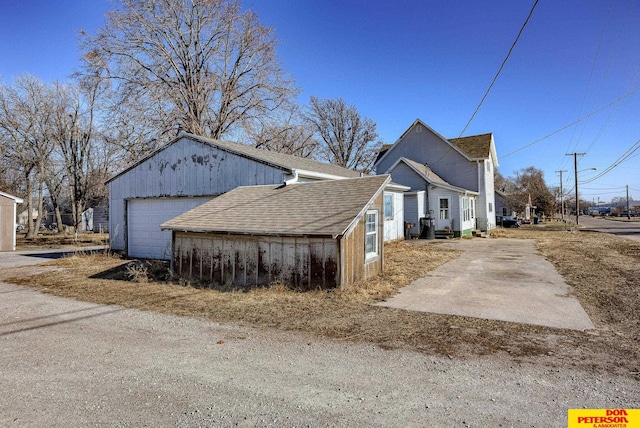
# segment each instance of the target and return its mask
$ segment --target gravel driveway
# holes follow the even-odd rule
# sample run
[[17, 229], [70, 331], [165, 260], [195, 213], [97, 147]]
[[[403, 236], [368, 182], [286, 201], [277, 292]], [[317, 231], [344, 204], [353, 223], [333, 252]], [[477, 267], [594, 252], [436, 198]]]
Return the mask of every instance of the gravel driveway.
[[433, 357], [406, 350], [385, 350], [368, 344], [333, 341], [305, 335], [248, 328], [68, 300], [0, 282], [0, 427], [79, 426], [249, 426], [374, 426], [501, 427], [566, 427], [567, 408], [640, 408], [640, 383], [631, 378], [546, 366], [540, 362], [519, 362], [493, 357], [462, 360]]

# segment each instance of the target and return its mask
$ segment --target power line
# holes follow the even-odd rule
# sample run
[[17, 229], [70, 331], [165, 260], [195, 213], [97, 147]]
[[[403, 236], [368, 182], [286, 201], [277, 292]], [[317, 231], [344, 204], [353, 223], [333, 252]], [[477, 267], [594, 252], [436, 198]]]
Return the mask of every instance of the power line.
[[617, 103], [637, 92], [640, 91], [640, 86], [630, 92], [588, 114], [544, 136], [513, 151], [505, 155], [501, 155], [500, 158], [503, 159], [518, 152], [536, 144], [566, 129], [584, 120]]
[[624, 153], [613, 163], [604, 170], [595, 176], [580, 183], [583, 184], [587, 184], [592, 182], [600, 178], [609, 172], [614, 169], [623, 162], [631, 157], [631, 155], [640, 149], [640, 138]]
[[517, 36], [497, 72], [488, 88], [474, 112], [461, 132], [459, 136], [460, 137], [462, 136], [472, 121], [490, 92], [497, 79], [504, 67], [513, 50], [531, 17], [537, 5], [539, 0], [535, 0], [534, 4], [529, 13]]

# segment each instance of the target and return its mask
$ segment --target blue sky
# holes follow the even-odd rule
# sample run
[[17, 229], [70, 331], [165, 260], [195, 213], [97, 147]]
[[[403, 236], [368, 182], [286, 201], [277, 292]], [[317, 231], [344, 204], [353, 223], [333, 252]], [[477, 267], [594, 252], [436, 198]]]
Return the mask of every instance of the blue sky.
[[[300, 102], [306, 104], [310, 95], [326, 98], [341, 97], [377, 123], [381, 139], [392, 144], [417, 117], [446, 137], [458, 137], [487, 89], [533, 5], [533, 1], [434, 1], [430, 0], [364, 1], [244, 0], [243, 5], [255, 11], [264, 25], [273, 27], [280, 42], [278, 52], [285, 69], [294, 76], [301, 91]], [[580, 182], [603, 172], [640, 139], [640, 3], [632, 1], [578, 0], [541, 0], [495, 85], [464, 135], [493, 132], [502, 174], [512, 176], [516, 170], [530, 166], [542, 169], [549, 186], [559, 186], [558, 170], [565, 170], [564, 190], [573, 190], [573, 160], [565, 153], [586, 152], [579, 160], [579, 169], [598, 168], [580, 173]], [[106, 0], [26, 0], [22, 2], [0, 0], [0, 74], [5, 84], [21, 73], [31, 73], [46, 81], [65, 80], [78, 64], [78, 32], [81, 28], [93, 34], [103, 24], [104, 12], [113, 6]], [[579, 185], [582, 199], [606, 201], [615, 196], [624, 196], [627, 184], [636, 200], [640, 198], [640, 151], [596, 181]], [[633, 91], [638, 91], [572, 126], [568, 125]]]

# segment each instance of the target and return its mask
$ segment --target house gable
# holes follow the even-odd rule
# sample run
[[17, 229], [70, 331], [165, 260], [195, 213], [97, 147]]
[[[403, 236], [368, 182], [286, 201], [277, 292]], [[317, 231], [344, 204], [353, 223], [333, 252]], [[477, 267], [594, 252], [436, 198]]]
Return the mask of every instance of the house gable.
[[[375, 166], [378, 173], [388, 171], [397, 160], [401, 158], [410, 159], [422, 165], [426, 165], [436, 174], [448, 182], [456, 186], [476, 191], [478, 190], [478, 176], [474, 161], [457, 147], [420, 120], [418, 118], [402, 135], [378, 160]], [[401, 184], [405, 184], [398, 180], [393, 179]]]

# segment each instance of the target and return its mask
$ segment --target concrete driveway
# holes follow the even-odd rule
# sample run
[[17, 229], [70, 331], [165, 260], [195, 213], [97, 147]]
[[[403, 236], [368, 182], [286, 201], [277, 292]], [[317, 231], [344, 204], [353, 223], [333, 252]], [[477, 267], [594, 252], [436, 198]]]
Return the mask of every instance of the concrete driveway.
[[449, 242], [440, 245], [465, 251], [458, 258], [443, 265], [404, 288], [397, 295], [377, 305], [409, 310], [480, 318], [568, 329], [582, 330], [595, 328], [588, 316], [578, 301], [572, 294], [572, 290], [549, 262], [537, 251], [533, 240], [498, 238], [494, 239], [462, 239]]

